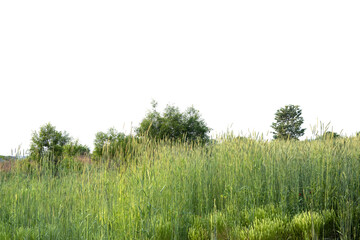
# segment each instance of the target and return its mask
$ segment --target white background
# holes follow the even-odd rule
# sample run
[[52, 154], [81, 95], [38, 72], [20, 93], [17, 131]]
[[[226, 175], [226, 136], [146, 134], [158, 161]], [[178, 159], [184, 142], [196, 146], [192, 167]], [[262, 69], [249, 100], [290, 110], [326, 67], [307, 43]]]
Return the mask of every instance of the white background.
[[57, 130], [66, 130], [73, 137], [92, 148], [96, 132], [114, 127], [121, 131], [129, 132], [131, 126], [136, 127], [145, 115], [152, 99], [158, 100], [160, 111], [168, 104], [174, 104], [183, 110], [192, 105], [199, 110], [209, 127], [213, 128], [212, 135], [224, 132], [229, 128], [236, 133], [254, 131], [266, 134], [270, 131], [276, 110], [288, 104], [300, 105], [305, 120], [306, 136], [311, 137], [310, 125], [316, 125], [317, 120], [327, 123], [331, 121], [334, 130], [351, 136], [360, 130], [359, 98], [360, 62], [360, 1], [276, 1], [200, 1], [192, 0], [170, 1], [109, 1], [45, 0], [22, 1], [0, 1], [0, 154], [7, 155], [21, 144], [22, 149], [28, 149], [32, 132], [48, 122], [56, 126]]

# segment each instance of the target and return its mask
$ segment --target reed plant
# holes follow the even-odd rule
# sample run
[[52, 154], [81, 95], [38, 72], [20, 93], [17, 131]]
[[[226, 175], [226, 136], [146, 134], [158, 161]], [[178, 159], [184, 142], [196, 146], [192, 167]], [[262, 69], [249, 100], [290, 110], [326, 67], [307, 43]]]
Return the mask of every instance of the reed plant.
[[44, 158], [39, 164], [24, 160], [17, 163], [10, 171], [0, 171], [0, 239], [355, 239], [360, 237], [360, 137], [306, 141], [266, 141], [257, 137], [241, 138], [226, 134], [210, 144], [191, 144], [181, 141], [175, 142], [166, 140], [156, 141], [146, 138], [132, 142], [131, 156], [124, 157], [124, 153], [87, 161], [80, 161], [75, 158], [63, 158], [56, 167]]

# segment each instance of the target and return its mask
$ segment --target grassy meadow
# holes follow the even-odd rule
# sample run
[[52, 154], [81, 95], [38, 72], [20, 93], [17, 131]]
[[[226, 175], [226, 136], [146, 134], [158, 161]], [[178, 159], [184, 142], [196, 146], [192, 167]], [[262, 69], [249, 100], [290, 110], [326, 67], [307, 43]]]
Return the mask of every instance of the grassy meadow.
[[317, 141], [269, 141], [232, 137], [231, 135], [217, 138], [217, 143], [204, 146], [190, 145], [182, 142], [172, 143], [165, 141], [155, 143], [145, 139], [139, 143], [132, 143], [136, 152], [125, 161], [121, 153], [119, 157], [88, 160], [75, 158], [65, 158], [55, 167], [43, 159], [42, 163], [35, 163], [28, 160], [17, 161], [11, 168], [0, 169], [0, 239], [194, 239], [360, 239], [360, 137], [321, 140]]

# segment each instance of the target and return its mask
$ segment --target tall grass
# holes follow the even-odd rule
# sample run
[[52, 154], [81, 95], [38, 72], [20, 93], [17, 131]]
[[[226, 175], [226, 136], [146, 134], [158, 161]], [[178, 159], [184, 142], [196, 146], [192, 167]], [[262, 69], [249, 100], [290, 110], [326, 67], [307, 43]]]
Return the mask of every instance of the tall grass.
[[228, 136], [217, 138], [217, 144], [201, 146], [188, 144], [181, 142], [171, 143], [167, 141], [155, 142], [145, 139], [133, 143], [134, 151], [130, 158], [110, 158], [104, 157], [92, 163], [85, 163], [69, 158], [64, 159], [58, 164], [54, 175], [54, 167], [45, 161], [41, 165], [24, 161], [10, 171], [1, 171], [0, 176], [0, 239], [290, 239], [306, 239], [327, 238], [355, 239], [360, 237], [360, 138], [330, 139], [319, 141], [264, 141], [260, 139], [245, 139]]

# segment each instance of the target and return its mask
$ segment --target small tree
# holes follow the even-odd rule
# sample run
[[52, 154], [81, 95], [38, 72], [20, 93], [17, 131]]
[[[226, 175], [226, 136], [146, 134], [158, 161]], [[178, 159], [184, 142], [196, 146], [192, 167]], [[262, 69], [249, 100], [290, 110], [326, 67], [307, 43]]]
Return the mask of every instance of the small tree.
[[63, 151], [63, 147], [71, 141], [71, 139], [66, 131], [62, 132], [56, 130], [55, 126], [48, 123], [42, 126], [41, 125], [39, 132], [35, 131], [32, 135], [30, 149], [30, 157], [35, 160], [38, 160], [46, 154], [50, 154], [53, 155], [53, 159], [56, 164], [58, 158], [62, 155]]
[[140, 125], [136, 130], [137, 135], [143, 136], [146, 135], [157, 140], [162, 139], [167, 139], [174, 140], [183, 139], [187, 141], [193, 141], [198, 140], [202, 142], [205, 142], [209, 140], [208, 134], [211, 129], [207, 126], [205, 122], [201, 117], [200, 112], [193, 107], [189, 107], [185, 112], [180, 112], [179, 108], [174, 106], [168, 105], [166, 107], [163, 114], [161, 114], [156, 110], [157, 104], [154, 100], [152, 103], [152, 111], [148, 112], [147, 114], [140, 124]]
[[288, 105], [278, 110], [277, 111], [275, 115], [275, 121], [271, 126], [274, 130], [273, 135], [274, 133], [274, 139], [284, 139], [282, 140], [294, 139], [298, 140], [299, 138], [300, 137], [304, 135], [305, 129], [302, 129], [301, 126], [302, 125], [304, 121], [302, 115], [301, 117], [302, 111], [297, 105]]

